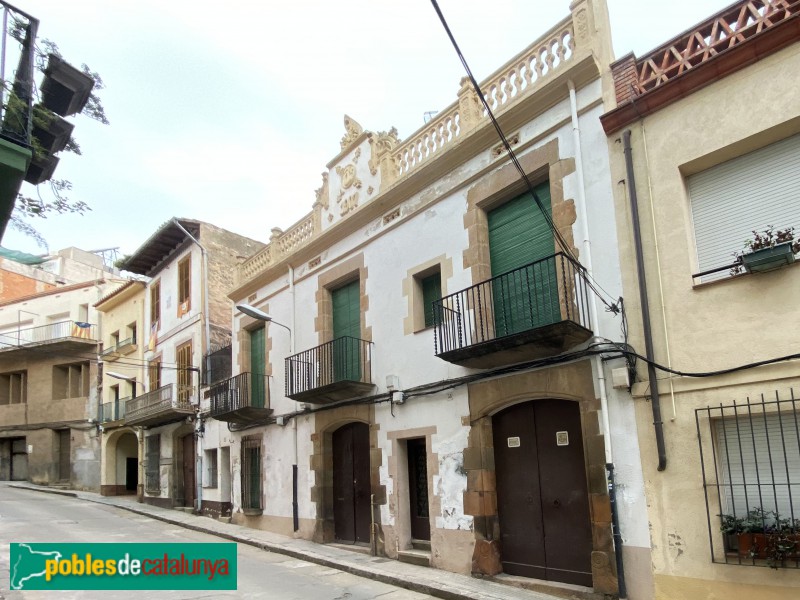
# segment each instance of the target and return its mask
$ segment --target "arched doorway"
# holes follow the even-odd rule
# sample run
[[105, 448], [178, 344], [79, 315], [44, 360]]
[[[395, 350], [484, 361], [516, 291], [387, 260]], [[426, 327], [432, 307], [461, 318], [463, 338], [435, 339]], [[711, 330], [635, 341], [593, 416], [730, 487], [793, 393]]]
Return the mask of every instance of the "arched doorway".
[[106, 495], [117, 495], [136, 494], [139, 481], [139, 442], [136, 433], [129, 429], [118, 429], [104, 434], [101, 485], [101, 494]]
[[332, 433], [333, 473], [333, 498], [334, 536], [337, 541], [353, 543], [370, 543], [370, 491], [370, 478], [369, 426], [364, 423], [354, 422], [343, 426]]
[[494, 415], [492, 421], [501, 545], [501, 562], [505, 573], [588, 586], [592, 585], [591, 559], [592, 543], [589, 503], [579, 403], [573, 401], [557, 400], [537, 400], [514, 405]]

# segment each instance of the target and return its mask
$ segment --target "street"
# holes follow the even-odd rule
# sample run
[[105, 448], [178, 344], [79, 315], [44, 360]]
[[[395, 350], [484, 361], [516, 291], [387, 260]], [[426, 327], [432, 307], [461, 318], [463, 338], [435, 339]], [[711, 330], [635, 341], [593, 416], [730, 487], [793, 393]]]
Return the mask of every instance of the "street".
[[228, 541], [129, 512], [115, 507], [87, 502], [70, 497], [12, 488], [4, 482], [0, 486], [0, 599], [34, 599], [50, 597], [92, 599], [130, 598], [134, 592], [138, 598], [261, 598], [293, 600], [363, 600], [377, 598], [384, 600], [420, 600], [431, 597], [356, 576], [341, 571], [241, 544], [238, 545], [238, 591], [219, 591], [110, 591], [8, 592], [10, 573], [9, 542], [219, 542]]

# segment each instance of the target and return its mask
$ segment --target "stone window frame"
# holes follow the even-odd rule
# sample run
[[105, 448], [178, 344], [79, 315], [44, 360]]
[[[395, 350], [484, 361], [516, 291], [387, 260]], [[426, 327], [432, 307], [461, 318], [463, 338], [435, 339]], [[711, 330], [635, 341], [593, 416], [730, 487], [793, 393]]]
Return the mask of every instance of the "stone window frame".
[[[250, 334], [254, 330], [264, 327], [265, 331], [265, 359], [266, 361], [264, 374], [270, 377], [273, 375], [273, 368], [271, 354], [273, 347], [273, 341], [270, 333], [271, 329], [266, 322], [256, 319], [247, 315], [242, 314], [239, 318], [239, 325], [237, 333], [238, 339], [238, 350], [237, 355], [238, 369], [238, 373], [250, 372], [251, 368], [251, 357]], [[269, 315], [269, 303], [263, 303], [252, 306]]]
[[442, 297], [447, 296], [447, 282], [453, 275], [453, 258], [443, 254], [407, 270], [407, 275], [402, 282], [402, 292], [407, 301], [407, 315], [403, 321], [404, 335], [409, 335], [433, 328], [432, 326], [426, 327], [424, 321], [424, 315], [423, 296], [421, 282], [424, 278], [438, 272], [441, 279], [441, 289]]
[[[393, 482], [392, 500], [389, 504], [390, 513], [394, 515], [394, 526], [390, 527], [386, 526], [386, 547], [389, 551], [397, 546], [402, 550], [411, 547], [410, 501], [408, 497], [409, 487], [407, 461], [408, 453], [407, 446], [403, 447], [409, 440], [424, 438], [426, 445], [426, 459], [430, 529], [432, 538], [436, 528], [436, 517], [441, 515], [441, 496], [435, 492], [434, 478], [439, 476], [439, 464], [438, 453], [433, 452], [432, 437], [438, 433], [437, 426], [431, 426], [391, 431], [386, 432], [387, 439], [391, 444], [391, 454], [388, 458], [388, 474]], [[407, 463], [403, 465], [397, 460], [402, 457]], [[395, 538], [394, 543], [389, 539], [390, 535]]]
[[332, 292], [337, 289], [356, 280], [359, 280], [360, 310], [360, 333], [361, 339], [370, 342], [372, 341], [372, 327], [366, 325], [366, 314], [369, 308], [369, 298], [366, 292], [368, 269], [365, 265], [364, 254], [360, 253], [331, 267], [317, 276], [318, 287], [315, 296], [317, 307], [317, 314], [314, 325], [318, 338], [318, 345], [333, 341], [333, 315]]
[[[468, 237], [468, 246], [463, 252], [463, 268], [470, 271], [473, 285], [492, 278], [489, 248], [488, 229], [488, 212], [526, 191], [526, 186], [514, 165], [509, 163], [482, 178], [467, 190], [467, 208], [463, 221]], [[552, 218], [557, 229], [569, 246], [574, 256], [578, 256], [578, 249], [574, 247], [572, 227], [577, 217], [573, 200], [564, 198], [563, 180], [575, 171], [575, 161], [573, 157], [559, 158], [559, 139], [555, 138], [521, 155], [518, 160], [524, 171], [533, 184], [549, 181], [551, 201]], [[553, 250], [555, 254], [558, 242], [556, 238]]]

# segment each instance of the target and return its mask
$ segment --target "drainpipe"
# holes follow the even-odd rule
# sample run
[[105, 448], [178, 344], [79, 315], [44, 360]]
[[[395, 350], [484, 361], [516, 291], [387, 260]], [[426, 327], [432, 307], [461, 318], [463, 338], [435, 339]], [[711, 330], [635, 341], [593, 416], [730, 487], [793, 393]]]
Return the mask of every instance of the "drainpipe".
[[[592, 360], [592, 368], [597, 381], [600, 395], [608, 489], [612, 515], [612, 524], [618, 582], [618, 592], [621, 599], [627, 598], [624, 574], [623, 551], [623, 542], [619, 527], [616, 497], [616, 489], [613, 478], [614, 468], [608, 402], [603, 364], [600, 355], [595, 355]], [[571, 119], [574, 139], [574, 151], [578, 188], [576, 196], [576, 211], [581, 217], [581, 259], [590, 277], [593, 271], [590, 236], [586, 206], [585, 183], [583, 170], [580, 131], [577, 109], [576, 89], [573, 80], [568, 80]], [[590, 316], [593, 327], [598, 327], [597, 297], [591, 293], [589, 305]]]
[[[292, 500], [293, 532], [299, 531], [298, 485], [298, 436], [297, 423], [298, 417], [292, 418], [293, 440], [293, 454], [292, 477]], [[291, 328], [290, 343], [290, 355], [295, 354], [295, 326], [296, 322], [294, 276], [294, 268], [289, 264], [289, 284], [291, 304], [290, 324]]]
[[[205, 326], [205, 342], [204, 346], [206, 358], [206, 373], [210, 373], [210, 329], [209, 306], [208, 271], [208, 257], [207, 252], [203, 245], [187, 230], [182, 225], [177, 218], [173, 218], [172, 222], [188, 237], [200, 248], [203, 261], [203, 318]], [[202, 451], [196, 457], [197, 470], [196, 483], [196, 510], [201, 513], [202, 507]], [[200, 400], [200, 383], [198, 380], [198, 411]], [[198, 371], [198, 378], [201, 376]]]
[[652, 409], [658, 456], [658, 471], [665, 470], [667, 461], [664, 438], [663, 425], [656, 373], [653, 363], [653, 346], [650, 316], [644, 264], [638, 205], [630, 140], [632, 131], [626, 130], [623, 134], [623, 146], [626, 168], [626, 172], [632, 220], [642, 316], [645, 347], [645, 353], [648, 360], [648, 375]]

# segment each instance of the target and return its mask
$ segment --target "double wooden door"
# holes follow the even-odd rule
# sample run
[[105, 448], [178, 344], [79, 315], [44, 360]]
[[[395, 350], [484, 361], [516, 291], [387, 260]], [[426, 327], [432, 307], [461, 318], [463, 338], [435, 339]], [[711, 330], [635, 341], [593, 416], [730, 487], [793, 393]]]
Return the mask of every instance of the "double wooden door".
[[371, 492], [369, 462], [369, 428], [367, 424], [355, 422], [342, 426], [332, 434], [333, 466], [333, 496], [334, 528], [335, 538], [340, 541], [370, 543], [370, 496]]
[[493, 416], [493, 435], [501, 541], [501, 559], [505, 573], [587, 586], [592, 586], [591, 567], [592, 538], [579, 407], [575, 401], [539, 400], [513, 406]]

